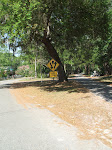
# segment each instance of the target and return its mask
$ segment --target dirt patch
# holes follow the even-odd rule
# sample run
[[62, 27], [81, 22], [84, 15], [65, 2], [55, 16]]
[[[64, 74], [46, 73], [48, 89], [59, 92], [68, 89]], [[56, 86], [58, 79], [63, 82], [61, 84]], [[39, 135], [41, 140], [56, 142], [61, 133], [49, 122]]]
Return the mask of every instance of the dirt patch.
[[19, 104], [23, 104], [25, 108], [36, 106], [34, 107], [46, 108], [64, 120], [70, 123], [79, 129], [78, 137], [82, 139], [91, 139], [95, 138], [99, 139], [104, 143], [111, 147], [112, 147], [112, 104], [107, 102], [98, 96], [95, 96], [95, 95], [91, 93], [81, 85], [74, 81], [66, 82], [60, 84], [52, 81], [45, 81], [41, 83], [42, 82], [36, 81], [32, 81], [34, 82], [24, 82], [13, 84], [12, 88], [10, 89], [12, 94], [14, 94]]

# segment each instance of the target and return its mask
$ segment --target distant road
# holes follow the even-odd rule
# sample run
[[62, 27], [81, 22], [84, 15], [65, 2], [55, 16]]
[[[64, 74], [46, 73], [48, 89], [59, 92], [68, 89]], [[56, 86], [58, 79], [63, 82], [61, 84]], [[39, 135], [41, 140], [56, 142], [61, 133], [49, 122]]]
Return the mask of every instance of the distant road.
[[106, 101], [110, 101], [111, 103], [112, 99], [112, 86], [107, 86], [106, 84], [92, 80], [91, 78], [84, 77], [80, 75], [77, 75], [75, 78], [75, 80], [82, 84], [83, 85], [85, 85], [83, 86], [91, 90], [91, 92], [92, 92], [100, 96], [106, 100]]
[[18, 80], [11, 80], [9, 81], [0, 81], [0, 150], [112, 150], [101, 142], [95, 139], [91, 140], [82, 140], [78, 139], [77, 134], [78, 130], [76, 128], [60, 119], [52, 113], [45, 109], [40, 109], [33, 106], [32, 106], [27, 109], [26, 109], [21, 105], [17, 103], [14, 97], [12, 97], [8, 89], [13, 82]]

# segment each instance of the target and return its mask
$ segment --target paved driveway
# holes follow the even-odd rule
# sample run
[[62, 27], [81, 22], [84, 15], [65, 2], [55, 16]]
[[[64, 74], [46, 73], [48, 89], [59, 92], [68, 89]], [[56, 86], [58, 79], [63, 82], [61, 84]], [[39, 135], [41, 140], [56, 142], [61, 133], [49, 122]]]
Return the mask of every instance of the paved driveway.
[[17, 103], [14, 97], [12, 97], [8, 89], [13, 81], [3, 81], [1, 82], [0, 83], [0, 150], [112, 150], [101, 142], [95, 139], [91, 140], [82, 140], [78, 139], [77, 135], [78, 131], [76, 128], [60, 119], [56, 116], [47, 110], [34, 107], [29, 107], [29, 109], [25, 109], [24, 107]]
[[91, 90], [91, 92], [92, 92], [100, 96], [106, 100], [107, 101], [112, 101], [112, 86], [109, 86], [103, 83], [95, 81], [89, 78], [80, 76], [80, 74], [78, 77], [78, 74], [75, 78], [75, 80], [82, 84], [83, 85], [85, 85], [83, 86]]

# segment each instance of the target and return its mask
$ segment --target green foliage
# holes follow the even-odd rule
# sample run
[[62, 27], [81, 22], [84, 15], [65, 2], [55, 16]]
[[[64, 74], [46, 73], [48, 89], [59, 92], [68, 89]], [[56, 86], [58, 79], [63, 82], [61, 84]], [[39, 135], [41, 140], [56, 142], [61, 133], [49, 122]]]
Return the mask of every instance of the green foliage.
[[0, 67], [5, 67], [12, 66], [15, 70], [16, 68], [19, 64], [20, 62], [19, 57], [13, 57], [11, 53], [7, 52], [0, 52]]
[[[22, 66], [20, 66], [17, 69], [15, 73], [16, 75], [20, 75], [24, 77], [34, 77], [35, 76], [35, 71], [34, 71], [34, 64], [33, 65], [22, 65]], [[48, 72], [45, 71], [44, 68], [42, 68], [42, 72], [40, 72], [40, 66], [39, 65], [37, 66], [37, 76], [38, 78], [41, 78], [41, 75], [42, 75], [42, 77], [44, 78], [44, 77], [47, 77], [47, 74]], [[41, 74], [42, 73], [42, 74]]]
[[[45, 0], [38, 0], [40, 1], [32, 0], [1, 0], [0, 5], [1, 15], [0, 13], [1, 22], [0, 27], [2, 38], [7, 32], [7, 37], [9, 41], [13, 48], [19, 46], [20, 46], [23, 52], [22, 56], [18, 60], [11, 57], [9, 62], [9, 59], [5, 60], [4, 57], [7, 54], [2, 54], [0, 60], [1, 64], [12, 65], [17, 67], [21, 59], [21, 65], [26, 65], [33, 66], [31, 70], [35, 69], [33, 65], [34, 65], [35, 57], [38, 51], [38, 60], [41, 60], [42, 66], [47, 63], [42, 61], [50, 58], [46, 52], [45, 52], [43, 44], [43, 37], [45, 36], [45, 32], [50, 33], [46, 36], [52, 41], [52, 45], [58, 50], [59, 57], [60, 56], [62, 61], [68, 68], [72, 67], [75, 70], [85, 71], [90, 73], [92, 71], [97, 69], [99, 71], [103, 74], [112, 73], [112, 27], [112, 11], [111, 6], [109, 0], [98, 0], [94, 1], [88, 0], [70, 0], [72, 1], [64, 0], [51, 0], [53, 1]], [[39, 67], [39, 63], [37, 64], [37, 71]], [[27, 72], [22, 74], [27, 75]], [[17, 42], [17, 44], [13, 44]], [[87, 70], [84, 68], [88, 68]]]
[[18, 75], [25, 76], [23, 77], [28, 77], [30, 73], [30, 69], [28, 65], [22, 65], [24, 66], [19, 66], [17, 69], [15, 73]]
[[7, 74], [4, 69], [1, 69], [0, 72], [0, 78], [7, 77]]

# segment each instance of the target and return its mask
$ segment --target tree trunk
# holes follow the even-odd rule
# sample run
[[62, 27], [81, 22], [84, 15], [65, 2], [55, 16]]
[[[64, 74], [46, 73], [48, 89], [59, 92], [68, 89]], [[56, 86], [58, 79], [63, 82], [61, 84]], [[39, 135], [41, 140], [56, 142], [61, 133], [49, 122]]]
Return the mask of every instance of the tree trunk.
[[44, 37], [42, 42], [43, 42], [50, 56], [59, 63], [59, 67], [57, 68], [58, 72], [59, 82], [68, 81], [66, 74], [64, 70], [63, 64], [62, 64], [57, 52], [56, 51], [52, 44], [51, 45], [51, 41], [48, 39], [50, 38]]
[[64, 68], [66, 74], [67, 73], [66, 64], [64, 64]]
[[37, 54], [35, 57], [35, 78], [37, 78]]
[[88, 75], [90, 74], [90, 69], [88, 64], [86, 65], [85, 66], [85, 74]]

